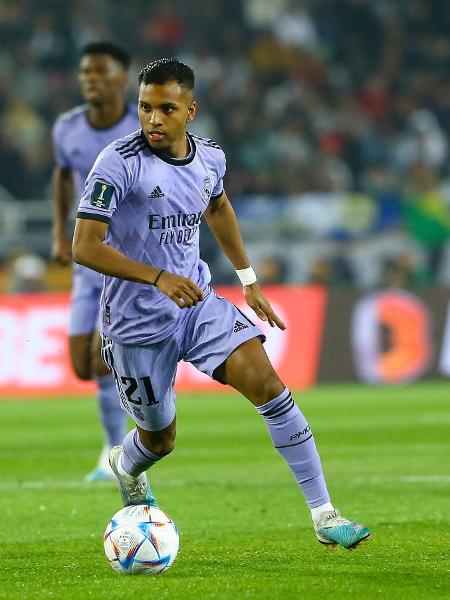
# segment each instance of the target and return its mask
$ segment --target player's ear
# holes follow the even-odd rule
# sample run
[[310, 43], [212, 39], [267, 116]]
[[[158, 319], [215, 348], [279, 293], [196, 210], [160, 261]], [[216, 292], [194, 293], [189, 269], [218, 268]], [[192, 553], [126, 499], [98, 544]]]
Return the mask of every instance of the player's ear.
[[188, 123], [192, 122], [195, 117], [196, 113], [196, 102], [194, 101], [193, 100], [188, 109], [188, 115], [187, 113], [186, 123]]

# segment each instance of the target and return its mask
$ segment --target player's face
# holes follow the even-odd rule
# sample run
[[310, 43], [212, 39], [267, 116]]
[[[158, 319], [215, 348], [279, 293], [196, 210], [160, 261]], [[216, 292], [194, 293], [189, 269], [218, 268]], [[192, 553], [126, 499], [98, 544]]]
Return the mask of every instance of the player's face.
[[183, 89], [177, 81], [170, 81], [163, 84], [141, 84], [139, 91], [138, 110], [141, 126], [150, 146], [155, 150], [176, 158], [183, 158], [186, 154], [186, 126], [195, 118], [196, 104], [192, 97], [192, 91]]
[[85, 100], [91, 104], [102, 104], [111, 100], [112, 97], [122, 94], [127, 81], [127, 74], [122, 65], [112, 57], [106, 54], [93, 54], [83, 56], [80, 64], [78, 77], [82, 94]]

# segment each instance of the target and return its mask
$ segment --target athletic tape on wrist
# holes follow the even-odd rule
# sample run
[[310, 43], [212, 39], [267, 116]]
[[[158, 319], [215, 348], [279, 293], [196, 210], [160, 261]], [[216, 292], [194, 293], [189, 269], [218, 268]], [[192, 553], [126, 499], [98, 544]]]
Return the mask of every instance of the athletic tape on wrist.
[[249, 268], [236, 270], [236, 272], [239, 278], [242, 285], [245, 286], [250, 285], [256, 282], [257, 282], [257, 277], [255, 272], [251, 266]]

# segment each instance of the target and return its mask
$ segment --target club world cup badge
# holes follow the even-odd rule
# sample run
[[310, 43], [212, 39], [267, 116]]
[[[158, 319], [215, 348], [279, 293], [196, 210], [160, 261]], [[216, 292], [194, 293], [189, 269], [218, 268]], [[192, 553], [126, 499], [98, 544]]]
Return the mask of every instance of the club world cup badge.
[[90, 204], [96, 208], [101, 209], [108, 210], [110, 206], [115, 190], [114, 186], [105, 182], [99, 180], [95, 180], [92, 190], [90, 198]]
[[203, 179], [202, 193], [202, 199], [208, 202], [211, 196], [212, 192], [212, 182], [209, 176], [208, 176]]

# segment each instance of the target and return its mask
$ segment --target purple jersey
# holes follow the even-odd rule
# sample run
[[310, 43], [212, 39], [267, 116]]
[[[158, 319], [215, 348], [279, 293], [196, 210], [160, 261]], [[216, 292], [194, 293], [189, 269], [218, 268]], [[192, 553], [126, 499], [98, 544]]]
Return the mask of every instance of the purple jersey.
[[99, 153], [109, 144], [116, 139], [128, 134], [136, 129], [139, 125], [136, 106], [131, 104], [126, 105], [126, 111], [121, 120], [108, 128], [102, 129], [93, 127], [88, 121], [88, 104], [83, 104], [59, 116], [55, 123], [52, 133], [56, 164], [63, 169], [71, 170], [74, 174], [75, 186], [77, 200], [81, 197], [86, 179]]
[[[140, 130], [111, 144], [100, 153], [88, 177], [77, 216], [110, 223], [104, 241], [130, 258], [189, 278], [203, 290], [207, 289], [210, 278], [209, 268], [199, 257], [199, 228], [202, 216], [210, 201], [222, 194], [225, 169], [225, 154], [214, 141], [187, 134], [191, 150], [185, 159], [174, 159], [154, 153]], [[157, 342], [173, 334], [182, 311], [176, 304], [155, 287], [106, 276], [102, 297], [103, 330], [107, 337], [121, 344], [147, 344]]]

